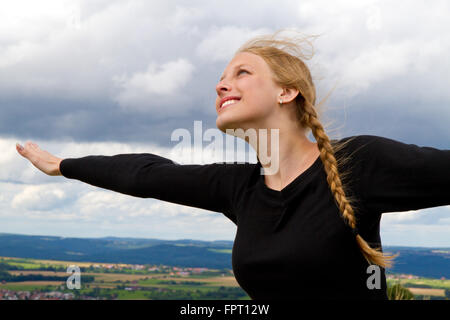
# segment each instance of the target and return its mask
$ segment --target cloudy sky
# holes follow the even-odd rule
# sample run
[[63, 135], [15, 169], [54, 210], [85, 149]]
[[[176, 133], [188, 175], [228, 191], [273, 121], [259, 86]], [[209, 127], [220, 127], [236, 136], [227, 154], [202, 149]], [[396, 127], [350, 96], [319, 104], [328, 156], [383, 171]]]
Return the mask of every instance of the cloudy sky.
[[[216, 129], [215, 87], [220, 76], [237, 48], [247, 39], [283, 28], [294, 28], [304, 33], [320, 35], [314, 42], [315, 56], [306, 63], [311, 69], [320, 100], [335, 86], [322, 118], [331, 137], [336, 138], [360, 134], [380, 135], [408, 143], [444, 149], [450, 149], [450, 61], [447, 56], [450, 49], [449, 21], [450, 5], [447, 0], [422, 1], [416, 0], [391, 1], [361, 0], [246, 1], [52, 0], [0, 1], [0, 232], [75, 237], [116, 236], [169, 239], [234, 240], [235, 225], [221, 214], [151, 199], [134, 198], [61, 177], [48, 177], [15, 152], [15, 143], [31, 140], [50, 152], [63, 158], [89, 155], [150, 152], [186, 163], [186, 155], [172, 152], [175, 144], [170, 135], [179, 127], [193, 132], [194, 121], [202, 121], [203, 129]], [[417, 211], [383, 214], [381, 233], [384, 245], [434, 246], [450, 246], [450, 206]], [[250, 150], [250, 162], [256, 162], [255, 154]]]

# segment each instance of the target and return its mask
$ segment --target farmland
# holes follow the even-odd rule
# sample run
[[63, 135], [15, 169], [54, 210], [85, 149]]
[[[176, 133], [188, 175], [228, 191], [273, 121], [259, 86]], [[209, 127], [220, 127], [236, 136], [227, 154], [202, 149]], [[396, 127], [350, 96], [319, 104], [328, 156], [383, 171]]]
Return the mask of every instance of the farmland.
[[[0, 259], [0, 263], [11, 277], [33, 277], [40, 276], [44, 279], [37, 281], [0, 281], [0, 298], [5, 298], [5, 292], [29, 292], [28, 297], [41, 293], [38, 297], [45, 299], [45, 292], [59, 292], [61, 297], [64, 294], [71, 299], [186, 299], [250, 299], [247, 295], [239, 286], [230, 270], [222, 269], [194, 268], [184, 268], [165, 266], [113, 264], [43, 260], [4, 257]], [[81, 271], [81, 288], [77, 290], [67, 288], [66, 280], [71, 274], [66, 272], [68, 266], [77, 265]], [[47, 277], [61, 277], [62, 281], [46, 281]], [[92, 280], [84, 284], [83, 277]]]
[[[0, 257], [0, 275], [7, 276], [6, 280], [0, 280], [0, 299], [117, 299], [121, 300], [150, 299], [179, 300], [212, 299], [216, 300], [227, 299], [250, 299], [246, 293], [240, 288], [230, 269], [220, 269], [177, 267], [162, 265], [111, 264], [103, 263], [29, 259], [23, 258]], [[399, 284], [411, 291], [415, 299], [435, 299], [444, 300], [450, 298], [450, 280], [443, 278], [438, 279], [399, 274], [387, 274], [387, 285]], [[71, 273], [67, 273], [67, 267], [74, 265], [79, 267], [81, 275], [81, 289], [69, 289], [66, 282]]]

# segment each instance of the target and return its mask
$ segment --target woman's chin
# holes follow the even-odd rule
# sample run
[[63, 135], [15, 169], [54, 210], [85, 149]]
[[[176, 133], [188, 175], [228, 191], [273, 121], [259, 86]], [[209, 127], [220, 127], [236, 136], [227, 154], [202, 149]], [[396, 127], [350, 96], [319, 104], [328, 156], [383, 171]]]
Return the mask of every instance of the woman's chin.
[[227, 120], [223, 115], [218, 115], [217, 119], [216, 120], [216, 125], [219, 130], [225, 133], [226, 129], [230, 129], [231, 127], [231, 121]]
[[230, 128], [227, 124], [222, 121], [220, 121], [216, 120], [216, 125], [218, 129], [224, 133], [226, 133], [226, 130]]
[[218, 129], [225, 133], [226, 130], [236, 130], [240, 129], [245, 131], [250, 125], [250, 123], [254, 123], [255, 114], [253, 114], [238, 112], [230, 110], [226, 110], [217, 116], [216, 121], [216, 125]]
[[226, 133], [226, 130], [234, 130], [239, 127], [239, 124], [235, 121], [231, 119], [226, 119], [226, 117], [223, 117], [219, 116], [216, 120], [216, 125], [218, 129], [225, 133]]

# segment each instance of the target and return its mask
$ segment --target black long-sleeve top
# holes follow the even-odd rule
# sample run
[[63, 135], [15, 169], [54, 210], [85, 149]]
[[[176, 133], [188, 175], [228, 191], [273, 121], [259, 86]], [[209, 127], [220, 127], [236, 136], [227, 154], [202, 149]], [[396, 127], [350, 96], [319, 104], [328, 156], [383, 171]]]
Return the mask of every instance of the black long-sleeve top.
[[[222, 213], [236, 224], [237, 228], [232, 253], [232, 266], [236, 280], [252, 299], [295, 299], [310, 298], [333, 299], [387, 299], [385, 270], [380, 268], [381, 288], [369, 288], [367, 281], [374, 271], [368, 271], [369, 264], [364, 258], [349, 227], [344, 221], [333, 198], [320, 157], [308, 168], [281, 190], [271, 189], [265, 184], [260, 162], [252, 163], [179, 164], [169, 159], [149, 153], [107, 156], [93, 155], [80, 158], [67, 158], [60, 163], [60, 170], [63, 176], [136, 197], [151, 198]], [[344, 148], [336, 152], [336, 156], [350, 155], [352, 159], [339, 169], [350, 171], [344, 180], [348, 194], [358, 199], [353, 208], [357, 217], [359, 234], [373, 247], [381, 247], [380, 222], [382, 213], [414, 210], [432, 207], [450, 205], [450, 151], [404, 143], [384, 137], [369, 135], [344, 137], [342, 141], [353, 138]]]

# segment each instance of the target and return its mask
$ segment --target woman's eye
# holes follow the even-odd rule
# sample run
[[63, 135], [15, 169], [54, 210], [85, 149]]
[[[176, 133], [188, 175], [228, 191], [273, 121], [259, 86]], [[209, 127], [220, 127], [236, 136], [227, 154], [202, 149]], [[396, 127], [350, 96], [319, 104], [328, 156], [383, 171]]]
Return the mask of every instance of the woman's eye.
[[238, 76], [243, 70], [243, 72], [247, 72], [248, 74], [248, 71], [242, 69], [238, 71]]

